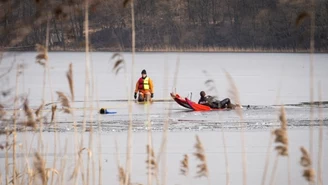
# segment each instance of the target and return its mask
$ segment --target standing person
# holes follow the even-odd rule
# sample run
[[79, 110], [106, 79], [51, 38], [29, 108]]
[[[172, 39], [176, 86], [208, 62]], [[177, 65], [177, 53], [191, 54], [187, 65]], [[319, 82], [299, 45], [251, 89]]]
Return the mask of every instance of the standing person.
[[152, 80], [147, 76], [147, 73], [145, 69], [143, 69], [141, 73], [141, 78], [137, 81], [134, 96], [135, 100], [137, 97], [138, 92], [139, 94], [138, 99], [139, 103], [141, 101], [149, 101], [152, 97], [153, 99], [154, 93], [154, 88]]

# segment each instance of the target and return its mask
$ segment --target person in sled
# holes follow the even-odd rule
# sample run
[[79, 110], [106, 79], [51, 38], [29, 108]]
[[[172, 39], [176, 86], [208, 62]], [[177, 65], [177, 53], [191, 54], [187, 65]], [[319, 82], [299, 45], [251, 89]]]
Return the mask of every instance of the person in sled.
[[221, 101], [212, 96], [206, 96], [206, 93], [203, 91], [201, 91], [200, 94], [200, 98], [198, 102], [198, 104], [200, 104], [208, 106], [212, 108], [221, 108], [219, 109], [228, 108], [233, 108], [233, 104], [231, 102], [229, 98], [224, 99]]
[[152, 80], [147, 76], [147, 73], [145, 69], [143, 69], [141, 73], [141, 75], [142, 75], [138, 81], [137, 81], [134, 95], [134, 99], [137, 99], [137, 95], [139, 92], [138, 100], [139, 102], [144, 101], [149, 101], [152, 97], [153, 99], [154, 93], [154, 89]]

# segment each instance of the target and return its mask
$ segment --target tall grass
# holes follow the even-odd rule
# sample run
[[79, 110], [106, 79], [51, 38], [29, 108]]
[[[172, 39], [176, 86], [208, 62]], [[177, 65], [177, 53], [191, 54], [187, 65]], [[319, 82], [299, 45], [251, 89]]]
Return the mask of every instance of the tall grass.
[[[228, 153], [226, 143], [225, 133], [224, 131], [223, 124], [221, 124], [221, 133], [222, 137], [221, 137], [223, 145], [224, 151], [225, 164], [226, 172], [226, 185], [229, 185], [230, 183], [230, 171], [228, 157]], [[207, 79], [205, 82], [205, 84], [208, 88], [209, 92], [213, 91], [214, 95], [215, 94], [220, 98], [216, 84], [214, 79], [210, 77], [210, 76], [207, 71], [204, 70], [203, 72]], [[218, 115], [220, 122], [220, 111]], [[227, 90], [230, 92], [231, 90], [232, 89]]]
[[[319, 136], [318, 143], [319, 141], [318, 148], [319, 148], [318, 155], [318, 166], [317, 173], [318, 171], [317, 180], [318, 185], [322, 185], [323, 184], [322, 173], [322, 168], [323, 158], [322, 160], [323, 154], [323, 123], [322, 110], [322, 106], [320, 102], [319, 105], [319, 113], [318, 111], [319, 117]], [[322, 95], [321, 84], [319, 81], [318, 88], [318, 92], [319, 102], [323, 101], [322, 100]]]
[[[239, 125], [241, 128], [241, 136], [242, 154], [242, 160], [243, 178], [243, 185], [246, 185], [247, 183], [247, 165], [246, 146], [246, 141], [244, 133], [244, 130], [246, 126], [244, 119], [243, 112], [241, 108], [237, 107], [235, 110], [240, 119], [240, 123]], [[226, 76], [228, 80], [230, 87], [229, 89], [230, 95], [232, 99], [237, 105], [241, 105], [241, 103], [239, 95], [239, 91], [233, 79], [230, 74], [226, 71], [225, 72]]]
[[[135, 24], [134, 5], [134, 0], [130, 0], [131, 14], [131, 20], [132, 28], [131, 26], [132, 32], [132, 61], [131, 80], [129, 102], [129, 122], [127, 140], [127, 150], [126, 161], [125, 178], [126, 180], [124, 185], [128, 185], [128, 182], [130, 182], [131, 167], [132, 159], [131, 154], [132, 156], [132, 129], [133, 125], [132, 120], [132, 102], [131, 98], [133, 90], [134, 85], [133, 83], [134, 75], [135, 55]], [[129, 0], [125, 0], [124, 3], [124, 4], [128, 2], [129, 2]]]

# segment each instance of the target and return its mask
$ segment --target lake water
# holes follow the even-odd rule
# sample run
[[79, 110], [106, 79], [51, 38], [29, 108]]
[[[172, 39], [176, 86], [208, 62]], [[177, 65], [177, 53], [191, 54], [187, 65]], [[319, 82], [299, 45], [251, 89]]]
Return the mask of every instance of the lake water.
[[[318, 119], [323, 119], [323, 174], [327, 174], [328, 108], [325, 104], [322, 109], [315, 107], [311, 118], [309, 106], [300, 102], [310, 102], [310, 54], [232, 53], [136, 53], [133, 77], [133, 86], [140, 76], [141, 69], [146, 69], [155, 86], [155, 100], [165, 100], [170, 98], [169, 92], [174, 91], [185, 97], [192, 93], [192, 99], [196, 101], [201, 90], [206, 90], [208, 94], [217, 95], [221, 98], [229, 97], [229, 85], [224, 70], [231, 75], [238, 89], [242, 105], [250, 105], [249, 110], [244, 106], [243, 113], [246, 127], [244, 140], [246, 147], [248, 184], [260, 184], [270, 137], [270, 130], [279, 126], [277, 104], [281, 103], [286, 104], [290, 149], [292, 184], [305, 184], [299, 162], [301, 155], [298, 147], [303, 146], [309, 149], [309, 125], [312, 121], [314, 125], [314, 145], [313, 158], [315, 170], [317, 169], [318, 151]], [[225, 134], [229, 166], [230, 184], [242, 184], [242, 152], [240, 120], [235, 111], [205, 112], [188, 111], [170, 100], [164, 102], [155, 102], [150, 105], [132, 103], [133, 135], [132, 168], [131, 181], [146, 184], [147, 180], [146, 164], [147, 124], [149, 120], [152, 126], [155, 154], [159, 151], [164, 121], [169, 120], [169, 130], [166, 154], [167, 158], [167, 184], [206, 184], [208, 180], [195, 178], [197, 161], [192, 155], [194, 151], [195, 135], [199, 135], [204, 145], [208, 158], [211, 184], [225, 184], [226, 172], [222, 138], [222, 133]], [[97, 52], [91, 54], [91, 63], [94, 80], [93, 110], [88, 112], [87, 126], [102, 130], [94, 135], [91, 150], [96, 164], [95, 177], [98, 182], [98, 160], [101, 155], [103, 184], [118, 184], [114, 142], [117, 140], [121, 154], [120, 160], [124, 165], [126, 144], [126, 131], [129, 121], [128, 102], [124, 101], [134, 94], [126, 92], [131, 85], [132, 57], [130, 53], [122, 53], [126, 63], [127, 76], [121, 71], [116, 75], [112, 70], [114, 63], [111, 59], [113, 53]], [[74, 156], [76, 155], [72, 122], [76, 121], [80, 129], [84, 118], [83, 114], [85, 86], [85, 53], [53, 52], [49, 54], [50, 70], [50, 77], [47, 81], [45, 92], [45, 103], [58, 102], [55, 91], [62, 91], [69, 94], [69, 88], [66, 77], [69, 64], [73, 63], [75, 99], [73, 116], [58, 112], [56, 117], [58, 125], [49, 124], [51, 106], [47, 105], [44, 110], [47, 120], [42, 132], [48, 167], [52, 167], [54, 156], [58, 156], [57, 169], [62, 159], [68, 159], [65, 177], [67, 183], [74, 166]], [[43, 67], [35, 63], [36, 52], [5, 53], [0, 65], [1, 74], [7, 71], [12, 64], [24, 64], [25, 68], [19, 78], [18, 94], [27, 94], [30, 106], [35, 109], [41, 104], [43, 83]], [[328, 54], [314, 54], [314, 100], [319, 100], [318, 84], [321, 83], [321, 100], [328, 100]], [[16, 80], [16, 71], [12, 70], [9, 74], [0, 79], [1, 90], [13, 89], [10, 95], [0, 99], [9, 115], [13, 110], [13, 98]], [[36, 150], [39, 133], [25, 132], [17, 134], [17, 140], [22, 146], [21, 153], [28, 149]], [[281, 158], [277, 167], [276, 184], [287, 184], [287, 158]], [[190, 155], [191, 174], [188, 179], [178, 175], [180, 163], [184, 154]], [[106, 107], [118, 113], [112, 115], [101, 115], [97, 114], [99, 107]], [[275, 155], [272, 145], [270, 150], [271, 156], [267, 179], [267, 185], [271, 176], [272, 167]], [[0, 150], [0, 175], [4, 176], [5, 167], [4, 151]], [[88, 147], [89, 131], [81, 134], [85, 137], [84, 147]], [[26, 158], [20, 156], [19, 160], [22, 165], [33, 156], [26, 155]], [[66, 141], [69, 148], [67, 154], [63, 153]], [[323, 175], [323, 183], [328, 183], [328, 177]], [[214, 84], [206, 85], [206, 80], [213, 80]], [[5, 140], [5, 135], [0, 135], [0, 143]], [[55, 130], [59, 131], [56, 140], [53, 135]], [[215, 87], [217, 91], [210, 90], [210, 86]], [[323, 112], [322, 116], [318, 115], [319, 109]], [[85, 168], [87, 159], [85, 154], [84, 158]], [[2, 121], [1, 129], [6, 127]], [[53, 150], [56, 142], [57, 151]], [[23, 111], [19, 110], [22, 119]], [[99, 147], [97, 139], [101, 139]]]

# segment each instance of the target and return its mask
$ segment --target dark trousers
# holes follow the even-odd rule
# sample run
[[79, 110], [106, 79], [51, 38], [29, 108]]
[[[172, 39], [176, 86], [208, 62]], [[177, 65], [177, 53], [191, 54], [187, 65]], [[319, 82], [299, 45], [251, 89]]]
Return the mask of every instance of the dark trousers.
[[227, 99], [223, 99], [222, 101], [217, 101], [212, 103], [214, 104], [213, 108], [223, 108], [230, 107], [228, 106], [232, 103], [231, 102], [229, 98], [225, 98]]

